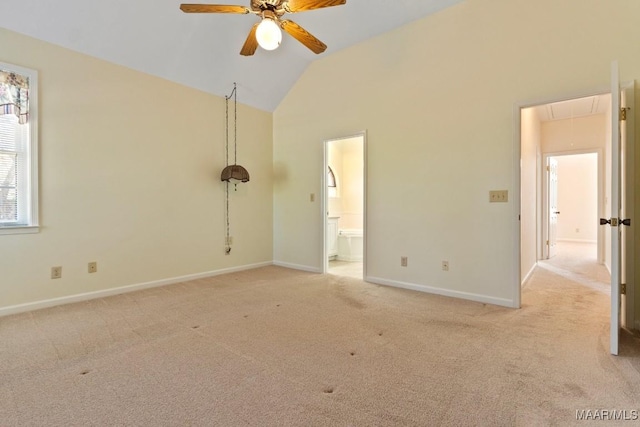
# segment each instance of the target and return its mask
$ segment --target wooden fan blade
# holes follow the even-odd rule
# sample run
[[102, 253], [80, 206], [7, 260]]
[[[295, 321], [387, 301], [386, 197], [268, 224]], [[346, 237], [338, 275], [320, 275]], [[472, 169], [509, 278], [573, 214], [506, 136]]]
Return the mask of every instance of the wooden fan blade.
[[244, 56], [251, 56], [256, 52], [258, 45], [256, 34], [257, 27], [260, 25], [257, 22], [252, 28], [241, 50], [240, 54]]
[[289, 34], [300, 42], [315, 53], [319, 54], [325, 51], [327, 47], [325, 44], [318, 39], [303, 28], [294, 22], [289, 20], [285, 20], [281, 22], [282, 28]]
[[186, 13], [225, 13], [240, 14], [244, 14], [251, 13], [249, 9], [243, 6], [224, 5], [208, 4], [181, 4], [180, 7], [181, 10]]
[[346, 4], [346, 0], [289, 0], [284, 3], [283, 7], [286, 11], [292, 13], [323, 8], [342, 5]]

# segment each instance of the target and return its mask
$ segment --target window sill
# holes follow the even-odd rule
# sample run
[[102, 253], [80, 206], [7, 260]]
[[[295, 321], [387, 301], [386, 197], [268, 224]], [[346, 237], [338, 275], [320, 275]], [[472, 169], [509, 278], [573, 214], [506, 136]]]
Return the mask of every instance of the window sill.
[[39, 233], [39, 226], [0, 226], [0, 235], [5, 235], [26, 234], [32, 234]]

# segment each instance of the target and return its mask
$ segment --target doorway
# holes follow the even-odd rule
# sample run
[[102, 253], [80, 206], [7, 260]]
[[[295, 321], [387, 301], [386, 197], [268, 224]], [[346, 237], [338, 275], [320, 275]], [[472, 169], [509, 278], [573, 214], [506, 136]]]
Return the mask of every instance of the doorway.
[[543, 207], [546, 234], [541, 237], [545, 240], [543, 258], [540, 262], [541, 266], [580, 281], [586, 281], [592, 287], [599, 287], [603, 292], [610, 293], [610, 266], [605, 265], [604, 249], [604, 241], [598, 221], [600, 217], [598, 207], [605, 203], [602, 196], [603, 182], [601, 163], [602, 151], [578, 154], [545, 154], [546, 163], [545, 178], [546, 185], [543, 186]]
[[364, 132], [356, 135], [324, 141], [324, 169], [325, 174], [324, 185], [323, 209], [325, 213], [324, 226], [323, 272], [340, 276], [346, 276], [361, 279], [365, 278], [366, 239], [366, 136]]
[[606, 158], [611, 151], [610, 125], [611, 107], [611, 95], [606, 93], [521, 108], [521, 166], [520, 170], [521, 204], [520, 250], [521, 272], [520, 281], [523, 286], [537, 266], [552, 268], [557, 272], [582, 277], [587, 281], [600, 283], [605, 287], [609, 281], [610, 261], [610, 245], [604, 228], [598, 226], [598, 219], [607, 215], [608, 190], [611, 180], [611, 171], [606, 166]]
[[546, 184], [543, 188], [543, 207], [546, 232], [542, 239], [545, 239], [543, 259], [549, 259], [558, 255], [559, 247], [577, 245], [563, 245], [563, 243], [571, 243], [582, 244], [584, 249], [579, 251], [604, 264], [604, 257], [598, 247], [599, 233], [598, 219], [600, 218], [598, 207], [605, 203], [602, 196], [603, 184], [601, 162], [601, 150], [594, 152], [587, 152], [580, 154], [567, 153], [545, 154], [546, 163], [545, 178]]
[[[610, 275], [609, 290], [611, 304], [610, 335], [610, 354], [618, 355], [620, 328], [637, 326], [640, 322], [635, 321], [635, 299], [634, 234], [631, 225], [634, 212], [634, 186], [624, 184], [632, 182], [634, 174], [634, 114], [626, 114], [633, 110], [635, 97], [633, 81], [620, 85], [617, 60], [611, 63], [611, 91], [594, 95], [544, 104], [516, 104], [515, 119], [517, 132], [514, 149], [516, 170], [516, 196], [515, 211], [516, 243], [515, 247], [516, 259], [514, 290], [514, 307], [521, 307], [522, 289], [537, 266], [545, 261], [541, 258], [546, 242], [543, 237], [549, 234], [540, 231], [545, 223], [540, 194], [543, 187], [541, 165], [546, 165], [543, 161], [543, 142], [546, 152], [553, 152], [553, 142], [569, 143], [570, 148], [558, 151], [579, 151], [592, 144], [594, 136], [605, 141], [604, 156], [604, 177], [599, 183], [605, 182], [603, 199], [599, 197], [599, 225], [608, 226], [606, 233], [603, 226], [599, 233], [598, 246], [604, 241], [604, 262]], [[549, 129], [543, 129], [541, 115], [560, 113], [564, 110], [570, 112], [572, 136], [576, 117], [573, 107], [580, 103], [591, 110], [602, 103], [603, 99], [607, 105], [605, 116], [605, 133], [604, 138], [596, 132], [585, 133], [579, 138], [549, 138]]]

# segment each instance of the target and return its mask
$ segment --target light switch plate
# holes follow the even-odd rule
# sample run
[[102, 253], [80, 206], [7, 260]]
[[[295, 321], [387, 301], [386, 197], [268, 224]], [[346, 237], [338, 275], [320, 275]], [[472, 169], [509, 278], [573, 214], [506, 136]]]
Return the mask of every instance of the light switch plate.
[[490, 190], [489, 201], [492, 203], [501, 203], [508, 202], [508, 190], [492, 190], [491, 192]]

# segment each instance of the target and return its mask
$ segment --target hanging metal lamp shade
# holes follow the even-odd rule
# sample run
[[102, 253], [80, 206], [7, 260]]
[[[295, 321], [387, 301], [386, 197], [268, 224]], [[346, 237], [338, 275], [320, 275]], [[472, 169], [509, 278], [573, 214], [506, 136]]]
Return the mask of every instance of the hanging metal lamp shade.
[[221, 181], [225, 181], [229, 182], [233, 179], [243, 182], [249, 182], [250, 178], [248, 171], [242, 166], [238, 165], [229, 165], [224, 168], [221, 174]]

